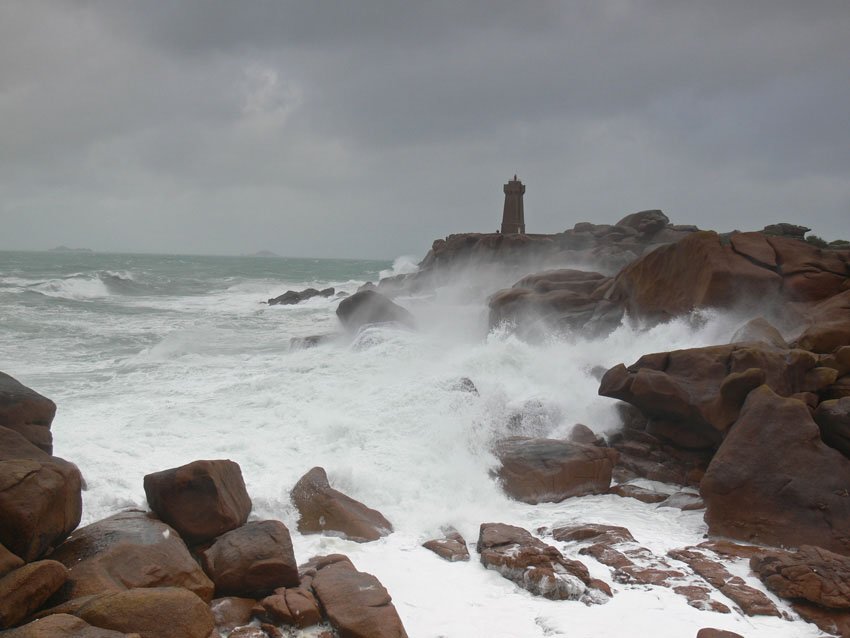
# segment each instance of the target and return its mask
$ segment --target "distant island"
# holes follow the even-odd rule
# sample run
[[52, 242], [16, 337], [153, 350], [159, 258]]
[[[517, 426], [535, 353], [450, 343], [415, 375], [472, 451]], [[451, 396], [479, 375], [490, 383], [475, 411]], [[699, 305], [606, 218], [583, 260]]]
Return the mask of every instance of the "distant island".
[[48, 250], [48, 252], [76, 253], [90, 253], [95, 252], [91, 249], [87, 248], [74, 248], [68, 247], [64, 245], [59, 246]]
[[244, 256], [251, 257], [277, 258], [282, 256], [268, 250], [263, 250]]

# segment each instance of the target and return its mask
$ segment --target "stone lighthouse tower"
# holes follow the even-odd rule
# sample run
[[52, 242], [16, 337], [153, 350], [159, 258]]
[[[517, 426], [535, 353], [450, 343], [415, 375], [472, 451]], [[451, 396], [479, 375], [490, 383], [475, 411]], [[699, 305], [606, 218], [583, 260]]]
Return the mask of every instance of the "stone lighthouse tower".
[[525, 227], [523, 201], [523, 196], [525, 192], [525, 186], [518, 180], [515, 174], [513, 179], [503, 186], [503, 190], [505, 194], [505, 198], [501, 231], [502, 234], [525, 234]]

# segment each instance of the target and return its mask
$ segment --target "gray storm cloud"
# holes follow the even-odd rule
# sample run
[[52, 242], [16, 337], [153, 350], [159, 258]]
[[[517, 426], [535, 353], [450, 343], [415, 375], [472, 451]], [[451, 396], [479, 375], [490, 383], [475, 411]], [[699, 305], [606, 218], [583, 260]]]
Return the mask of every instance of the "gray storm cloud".
[[357, 2], [28, 2], [11, 0], [0, 7], [0, 249], [39, 249], [64, 244], [125, 251], [240, 253], [267, 248], [286, 255], [376, 257], [424, 253], [432, 239], [452, 232], [496, 230], [501, 212], [501, 185], [516, 172], [527, 183], [526, 214], [529, 232], [556, 232], [581, 221], [612, 222], [631, 211], [659, 206], [676, 222], [723, 230], [752, 229], [778, 221], [802, 222], [827, 239], [850, 236], [850, 70], [850, 5], [843, 1], [667, 2]]

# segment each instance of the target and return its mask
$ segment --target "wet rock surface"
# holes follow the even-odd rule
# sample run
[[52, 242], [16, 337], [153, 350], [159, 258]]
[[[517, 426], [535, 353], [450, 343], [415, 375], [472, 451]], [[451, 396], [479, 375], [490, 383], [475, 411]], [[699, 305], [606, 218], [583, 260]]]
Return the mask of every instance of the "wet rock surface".
[[366, 506], [331, 487], [324, 469], [320, 467], [315, 467], [302, 477], [291, 490], [291, 498], [299, 513], [298, 529], [302, 533], [326, 533], [335, 534], [359, 542], [374, 541], [392, 532], [392, 525], [381, 513]]
[[255, 597], [265, 596], [277, 588], [295, 586], [299, 583], [298, 570], [289, 531], [281, 521], [268, 520], [248, 523], [217, 538], [211, 546], [199, 552], [203, 568], [215, 585], [217, 595], [229, 595]]
[[142, 638], [209, 638], [214, 628], [214, 617], [207, 604], [190, 591], [177, 587], [153, 587], [109, 593], [98, 597], [82, 607], [77, 613], [80, 618], [95, 626], [126, 633], [137, 633]]
[[486, 567], [495, 571], [533, 594], [554, 600], [580, 600], [588, 604], [605, 602], [608, 596], [594, 584], [587, 569], [581, 562], [564, 557], [556, 548], [541, 541], [522, 528], [498, 523], [482, 523], [477, 548], [481, 563]]
[[302, 574], [312, 576], [312, 587], [332, 626], [338, 631], [341, 638], [406, 638], [407, 634], [388, 592], [374, 575], [358, 571], [347, 557], [340, 555], [330, 555], [313, 559], [301, 568]]
[[495, 451], [501, 463], [501, 467], [496, 472], [506, 493], [513, 498], [528, 503], [557, 502], [569, 497], [606, 492], [610, 486], [612, 470], [618, 454], [612, 449], [561, 440], [513, 437], [499, 442]]
[[207, 601], [212, 599], [214, 586], [190, 554], [185, 544], [173, 529], [143, 512], [131, 511], [117, 514], [79, 529], [52, 554], [51, 558], [64, 564], [69, 570], [69, 579], [54, 599], [55, 603], [98, 593], [142, 587], [173, 586], [185, 588]]
[[425, 542], [423, 546], [449, 562], [468, 561], [470, 557], [466, 541], [463, 537], [457, 530], [451, 528], [445, 530], [442, 538], [433, 539]]
[[199, 460], [180, 467], [149, 474], [144, 477], [144, 486], [148, 504], [160, 519], [173, 527], [188, 543], [198, 543], [212, 539], [245, 523], [252, 507], [239, 466], [231, 460]]

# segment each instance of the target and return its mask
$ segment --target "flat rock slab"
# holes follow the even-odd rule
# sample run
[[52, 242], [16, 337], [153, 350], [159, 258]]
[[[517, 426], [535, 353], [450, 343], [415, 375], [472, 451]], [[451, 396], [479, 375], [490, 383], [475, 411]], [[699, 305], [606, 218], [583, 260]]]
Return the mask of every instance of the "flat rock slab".
[[657, 505], [659, 508], [664, 507], [668, 507], [680, 509], [684, 511], [690, 511], [704, 509], [705, 505], [703, 499], [697, 494], [686, 492], [678, 492], [671, 495]]
[[312, 587], [331, 624], [339, 633], [340, 638], [407, 638], [407, 634], [387, 591], [374, 575], [358, 571], [346, 556], [331, 555], [313, 559], [303, 567], [301, 572], [312, 575]]
[[796, 551], [772, 550], [753, 556], [749, 563], [753, 570], [771, 591], [785, 599], [801, 599], [829, 608], [850, 610], [850, 557], [812, 546], [804, 546]]
[[392, 524], [379, 512], [331, 487], [324, 469], [320, 467], [314, 467], [298, 481], [291, 491], [291, 498], [299, 512], [298, 530], [303, 534], [318, 533], [330, 533], [358, 542], [367, 542], [376, 540], [392, 532]]
[[482, 523], [477, 546], [481, 562], [484, 566], [497, 572], [507, 579], [533, 594], [554, 600], [580, 600], [588, 604], [607, 602], [608, 598], [603, 589], [596, 586], [582, 562], [567, 559], [556, 548], [545, 543], [523, 528], [499, 523]]
[[514, 499], [533, 504], [544, 502], [558, 502], [569, 497], [605, 493], [610, 486], [612, 470], [619, 454], [613, 449], [560, 440], [519, 437], [514, 437], [498, 442], [495, 451], [502, 465], [496, 472], [506, 493]]
[[217, 595], [233, 595], [257, 598], [267, 595], [277, 588], [298, 586], [299, 581], [298, 568], [289, 531], [281, 521], [269, 520], [248, 523], [218, 537], [211, 546], [199, 552], [204, 570], [214, 583]]
[[184, 542], [171, 527], [138, 510], [120, 513], [79, 529], [50, 556], [70, 569], [69, 580], [57, 595], [56, 603], [92, 594], [141, 587], [174, 586], [186, 588], [206, 601], [212, 600], [214, 588], [213, 584], [190, 554]]
[[718, 590], [739, 605], [745, 614], [749, 616], [763, 615], [781, 617], [781, 613], [764, 593], [746, 584], [740, 577], [734, 576], [719, 562], [710, 558], [705, 554], [693, 548], [686, 548], [679, 550], [671, 550], [668, 555], [677, 560], [684, 562], [696, 573]]
[[229, 460], [199, 460], [180, 467], [149, 474], [144, 477], [144, 488], [149, 505], [161, 520], [174, 527], [188, 543], [198, 543], [210, 540], [245, 523], [252, 508], [251, 499], [247, 493], [239, 464]]
[[68, 569], [58, 561], [44, 560], [30, 563], [13, 571], [0, 579], [0, 629], [11, 627], [26, 619], [43, 605], [64, 583], [68, 576]]
[[188, 590], [177, 587], [153, 587], [114, 592], [96, 598], [77, 612], [78, 616], [93, 625], [126, 633], [137, 633], [143, 638], [209, 638], [214, 628], [214, 618], [207, 603]]

